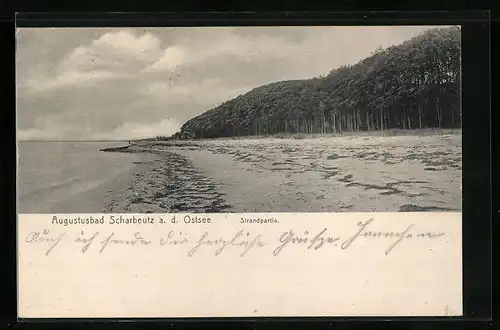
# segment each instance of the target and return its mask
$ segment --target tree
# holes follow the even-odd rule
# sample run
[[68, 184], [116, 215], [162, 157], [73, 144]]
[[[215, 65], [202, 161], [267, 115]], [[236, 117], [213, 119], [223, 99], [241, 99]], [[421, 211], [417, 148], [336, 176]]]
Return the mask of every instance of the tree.
[[257, 135], [281, 133], [340, 133], [346, 131], [396, 129], [410, 129], [432, 127], [446, 128], [461, 127], [460, 92], [460, 28], [453, 27], [428, 30], [424, 33], [401, 44], [384, 49], [378, 47], [372, 55], [353, 65], [339, 67], [330, 71], [327, 75], [307, 80], [282, 81], [262, 86], [226, 102], [186, 122], [180, 132], [191, 132], [198, 138], [208, 137]]

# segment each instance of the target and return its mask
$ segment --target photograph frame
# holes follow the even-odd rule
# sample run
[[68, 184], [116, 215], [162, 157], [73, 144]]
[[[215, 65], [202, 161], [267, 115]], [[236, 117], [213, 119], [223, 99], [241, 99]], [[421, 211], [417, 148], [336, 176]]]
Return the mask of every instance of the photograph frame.
[[[130, 26], [155, 26], [168, 20], [169, 24], [186, 26], [201, 25], [208, 26], [234, 24], [243, 26], [256, 25], [299, 25], [307, 23], [320, 25], [330, 22], [342, 22], [338, 25], [361, 23], [365, 25], [376, 24], [394, 25], [401, 24], [408, 25], [412, 22], [427, 25], [445, 25], [455, 22], [462, 26], [462, 76], [464, 120], [462, 145], [463, 149], [463, 241], [464, 317], [445, 317], [431, 318], [435, 321], [452, 320], [487, 320], [491, 318], [491, 152], [490, 148], [491, 136], [490, 90], [489, 17], [488, 12], [392, 13], [361, 12], [356, 14], [350, 13], [289, 13], [251, 14], [247, 13], [233, 14], [203, 14], [199, 13], [183, 14], [48, 14], [18, 14], [17, 21], [18, 26], [86, 26], [123, 26], [124, 21]], [[251, 319], [229, 318], [216, 321], [247, 322], [304, 321], [303, 317], [282, 319], [268, 318]], [[332, 322], [345, 321], [365, 322], [362, 318], [338, 318], [326, 320], [322, 318], [305, 318], [310, 322], [327, 324]], [[476, 109], [483, 111], [483, 116], [467, 117], [466, 105], [474, 103]], [[19, 321], [29, 323], [42, 321], [29, 319]], [[466, 219], [488, 219], [472, 223]], [[177, 320], [163, 320], [173, 322], [185, 322], [190, 320]], [[88, 321], [71, 319], [66, 321], [75, 322]], [[396, 317], [393, 321], [410, 320]], [[142, 319], [141, 321], [156, 322], [152, 319]], [[104, 322], [110, 320], [98, 320]]]

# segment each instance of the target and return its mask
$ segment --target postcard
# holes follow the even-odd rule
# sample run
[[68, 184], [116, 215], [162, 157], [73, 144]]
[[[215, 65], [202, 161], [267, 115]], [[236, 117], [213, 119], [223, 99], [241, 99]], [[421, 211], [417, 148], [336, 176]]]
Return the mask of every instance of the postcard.
[[20, 28], [16, 29], [18, 253], [18, 309], [20, 318], [250, 317], [311, 316], [462, 316], [462, 238], [461, 47], [459, 26], [248, 26], [244, 27], [53, 28]]

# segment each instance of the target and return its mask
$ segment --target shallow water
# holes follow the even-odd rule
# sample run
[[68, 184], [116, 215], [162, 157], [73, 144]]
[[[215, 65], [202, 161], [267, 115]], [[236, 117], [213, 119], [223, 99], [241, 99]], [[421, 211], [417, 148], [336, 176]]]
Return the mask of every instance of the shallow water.
[[[79, 195], [100, 187], [124, 172], [128, 171], [134, 166], [133, 162], [139, 158], [133, 154], [100, 152], [99, 149], [104, 147], [126, 145], [126, 142], [18, 142], [18, 213], [40, 213], [58, 211], [53, 209], [54, 205], [64, 204], [65, 200], [73, 199]], [[106, 201], [95, 201], [102, 204]]]

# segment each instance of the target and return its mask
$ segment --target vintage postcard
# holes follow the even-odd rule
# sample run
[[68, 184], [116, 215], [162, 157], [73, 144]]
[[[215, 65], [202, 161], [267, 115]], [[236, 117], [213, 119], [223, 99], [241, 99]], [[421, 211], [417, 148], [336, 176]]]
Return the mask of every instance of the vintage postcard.
[[18, 28], [16, 34], [17, 130], [18, 146], [18, 308], [20, 318], [340, 316], [462, 316], [462, 248], [461, 43], [459, 26], [277, 26], [273, 27]]

